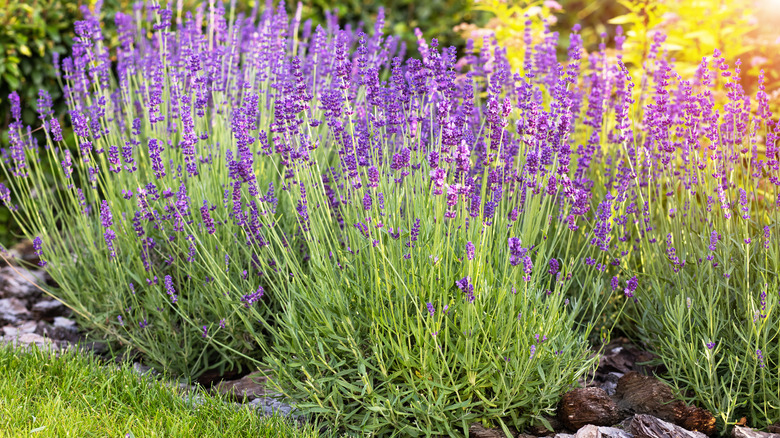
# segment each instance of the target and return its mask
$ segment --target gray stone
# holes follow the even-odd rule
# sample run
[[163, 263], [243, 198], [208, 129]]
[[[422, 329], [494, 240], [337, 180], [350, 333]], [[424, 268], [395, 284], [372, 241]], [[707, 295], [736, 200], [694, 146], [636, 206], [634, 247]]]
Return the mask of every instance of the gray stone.
[[618, 384], [619, 379], [623, 376], [623, 373], [615, 372], [611, 372], [607, 374], [604, 382], [598, 386], [605, 391], [607, 395], [612, 396], [615, 394]]
[[23, 320], [29, 319], [30, 313], [27, 309], [24, 302], [18, 298], [13, 297], [11, 298], [0, 299], [0, 325], [15, 324]]
[[0, 269], [0, 296], [7, 298], [12, 298], [31, 299], [42, 293], [35, 283], [44, 283], [44, 275], [43, 271], [30, 271], [20, 267], [13, 267], [7, 266]]
[[[6, 326], [2, 328], [4, 336], [14, 337], [23, 334], [32, 333], [36, 333], [38, 325], [35, 321], [26, 321], [22, 323], [15, 326]], [[38, 333], [36, 334], [42, 335], [42, 333]]]
[[591, 425], [586, 425], [578, 430], [574, 437], [577, 438], [633, 438], [633, 434], [617, 428]]
[[608, 427], [600, 426], [598, 429], [602, 436], [602, 437], [617, 438], [633, 438], [632, 434], [622, 429], [614, 427]]
[[157, 375], [158, 373], [157, 371], [150, 367], [142, 364], [138, 362], [134, 362], [133, 365], [133, 370], [140, 375]]
[[576, 438], [601, 438], [601, 434], [598, 426], [592, 425], [585, 425], [578, 430], [574, 436]]
[[78, 329], [76, 323], [72, 320], [67, 318], [58, 316], [54, 318], [53, 325], [55, 328], [59, 328], [72, 331], [77, 333]]
[[57, 349], [57, 345], [53, 341], [49, 339], [34, 333], [26, 333], [13, 336], [4, 336], [0, 342], [4, 344], [10, 344], [16, 347], [28, 348], [35, 344], [40, 349]]
[[40, 318], [47, 318], [61, 315], [66, 309], [64, 305], [60, 302], [56, 300], [42, 300], [34, 303], [31, 310], [35, 314]]

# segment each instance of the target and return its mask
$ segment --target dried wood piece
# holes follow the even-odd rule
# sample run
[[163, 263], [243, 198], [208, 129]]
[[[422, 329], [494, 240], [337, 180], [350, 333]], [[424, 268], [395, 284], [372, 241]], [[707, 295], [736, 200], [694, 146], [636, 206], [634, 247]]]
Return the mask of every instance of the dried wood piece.
[[707, 438], [702, 432], [691, 431], [687, 430], [679, 426], [662, 420], [653, 416], [644, 414], [635, 415], [631, 423], [631, 432], [635, 438]]
[[780, 433], [763, 432], [754, 430], [750, 428], [741, 426], [735, 426], [732, 432], [732, 437], [735, 438], [780, 438]]
[[716, 433], [714, 416], [707, 410], [687, 405], [682, 401], [676, 399], [670, 387], [654, 377], [644, 376], [631, 371], [620, 379], [614, 396], [618, 400], [617, 407], [622, 415], [641, 414], [648, 414], [691, 430], [700, 431], [707, 435]]
[[578, 388], [568, 392], [563, 396], [559, 406], [558, 414], [560, 419], [569, 430], [578, 430], [584, 426], [589, 424], [599, 426], [610, 426], [616, 423], [620, 420], [618, 409], [615, 403], [606, 393], [603, 389], [595, 387]]

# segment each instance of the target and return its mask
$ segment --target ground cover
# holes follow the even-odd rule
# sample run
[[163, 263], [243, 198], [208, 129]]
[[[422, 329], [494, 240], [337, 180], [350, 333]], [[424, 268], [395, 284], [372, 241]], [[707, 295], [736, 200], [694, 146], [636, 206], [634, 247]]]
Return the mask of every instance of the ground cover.
[[40, 348], [16, 349], [9, 345], [0, 346], [0, 435], [6, 437], [30, 436], [49, 437], [78, 436], [146, 437], [233, 436], [260, 437], [312, 437], [319, 436], [308, 426], [301, 428], [292, 421], [279, 416], [262, 417], [249, 407], [238, 408], [221, 398], [197, 389], [186, 395], [180, 390], [164, 384], [164, 380], [140, 375], [131, 369], [132, 364], [102, 363], [91, 354], [79, 353], [76, 349], [54, 352]]

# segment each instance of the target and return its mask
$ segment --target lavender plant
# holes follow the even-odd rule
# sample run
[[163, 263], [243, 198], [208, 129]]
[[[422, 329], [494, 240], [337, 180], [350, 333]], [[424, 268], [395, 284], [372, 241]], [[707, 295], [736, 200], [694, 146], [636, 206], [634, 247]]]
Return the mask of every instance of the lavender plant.
[[[573, 385], [595, 364], [588, 356], [591, 321], [612, 294], [602, 273], [609, 265], [611, 231], [592, 222], [587, 152], [575, 153], [569, 148], [578, 95], [579, 46], [574, 46], [565, 70], [554, 60], [555, 36], [550, 33], [545, 44], [536, 48], [539, 59], [526, 77], [511, 74], [505, 51], [494, 45], [490, 53], [467, 57], [461, 74], [453, 51], [420, 41], [421, 59], [392, 59], [387, 82], [380, 82], [376, 58], [369, 48], [381, 35], [379, 26], [371, 38], [358, 33], [353, 60], [338, 60], [338, 75], [320, 94], [321, 121], [330, 129], [330, 146], [313, 160], [306, 156], [293, 165], [290, 183], [299, 223], [297, 237], [306, 247], [307, 259], [286, 258], [279, 268], [289, 279], [281, 299], [285, 311], [274, 337], [273, 353], [264, 360], [280, 390], [301, 408], [351, 432], [412, 435], [466, 435], [469, 423], [482, 420], [508, 429], [546, 423], [545, 415], [553, 415], [560, 394]], [[342, 32], [337, 57], [348, 52], [349, 37]], [[577, 137], [598, 134], [597, 127], [577, 131]]]
[[[606, 167], [605, 184], [626, 194], [616, 208], [614, 222], [621, 224], [619, 250], [637, 254], [630, 267], [643, 283], [636, 306], [630, 306], [631, 329], [655, 351], [668, 369], [667, 380], [691, 401], [714, 412], [723, 431], [745, 416], [752, 426], [763, 426], [780, 420], [780, 359], [777, 318], [780, 261], [777, 242], [780, 204], [777, 122], [772, 120], [761, 74], [758, 93], [755, 97], [745, 95], [740, 84], [740, 61], [731, 68], [717, 50], [711, 59], [705, 58], [692, 81], [675, 74], [672, 65], [660, 52], [664, 35], [655, 38], [646, 78], [652, 89], [642, 90], [648, 103], [643, 109], [641, 124], [604, 158], [608, 165], [618, 164], [611, 173]], [[725, 101], [716, 101], [712, 91], [717, 84], [729, 91]]]

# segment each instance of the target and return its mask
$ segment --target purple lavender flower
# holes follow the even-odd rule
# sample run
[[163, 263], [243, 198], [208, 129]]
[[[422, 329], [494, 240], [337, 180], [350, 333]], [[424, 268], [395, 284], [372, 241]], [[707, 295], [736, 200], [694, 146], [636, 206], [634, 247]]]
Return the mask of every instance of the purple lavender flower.
[[166, 175], [164, 166], [162, 161], [161, 154], [163, 150], [162, 144], [156, 139], [150, 139], [148, 145], [149, 151], [149, 155], [152, 162], [152, 169], [155, 173], [156, 177], [159, 179]]
[[260, 285], [256, 291], [249, 294], [246, 294], [242, 296], [241, 300], [246, 308], [248, 308], [254, 303], [264, 296], [264, 288]]
[[174, 288], [173, 281], [172, 277], [170, 275], [166, 275], [164, 279], [164, 283], [167, 293], [170, 297], [172, 303], [176, 303], [178, 299], [176, 292]]
[[468, 303], [473, 303], [475, 300], [474, 291], [474, 287], [471, 283], [470, 277], [466, 276], [456, 282], [456, 286], [461, 290], [461, 292], [466, 294]]
[[414, 247], [414, 243], [418, 240], [420, 229], [420, 219], [416, 219], [414, 223], [410, 232], [410, 243], [406, 245], [409, 246]]
[[362, 200], [364, 210], [368, 211], [369, 210], [371, 209], [372, 203], [372, 198], [370, 192], [367, 191], [364, 196]]
[[633, 297], [636, 290], [638, 286], [638, 280], [636, 276], [633, 276], [632, 278], [627, 281], [627, 286], [624, 292], [625, 296], [629, 298]]
[[709, 251], [715, 251], [717, 247], [718, 238], [719, 238], [717, 231], [713, 230], [710, 237], [710, 243], [708, 247]]
[[475, 248], [474, 244], [470, 241], [466, 243], [466, 251], [467, 259], [471, 261], [472, 260], [474, 259], [475, 255]]
[[113, 220], [111, 211], [107, 200], [103, 200], [101, 203], [101, 207], [100, 212], [102, 226], [105, 228], [111, 227], [113, 224]]
[[43, 255], [42, 250], [42, 240], [40, 236], [36, 236], [33, 241], [33, 245], [34, 253], [40, 260], [38, 263], [39, 266], [43, 267], [47, 265], [47, 262], [41, 259]]
[[548, 273], [551, 275], [556, 275], [558, 272], [560, 267], [559, 263], [556, 258], [551, 258], [549, 262], [549, 268]]
[[710, 350], [712, 350], [716, 345], [716, 343], [714, 342], [708, 342], [710, 343], [706, 343], [706, 347]]
[[203, 206], [200, 209], [202, 219], [203, 223], [207, 230], [209, 234], [214, 234], [216, 230], [215, 231], [215, 226], [213, 220], [210, 215], [208, 204], [208, 202], [204, 200]]
[[426, 305], [430, 316], [433, 317], [435, 313], [435, 309], [432, 303], [428, 302]]
[[508, 238], [508, 243], [510, 255], [510, 262], [512, 266], [516, 266], [522, 262], [527, 252], [527, 249], [523, 248], [521, 242], [520, 238], [514, 237]]
[[9, 189], [2, 183], [0, 183], [0, 202], [4, 205], [9, 207], [11, 206], [10, 201], [10, 189]]
[[764, 225], [764, 246], [765, 250], [769, 250], [770, 246], [770, 228], [767, 224], [765, 227]]
[[765, 366], [764, 360], [764, 356], [761, 349], [757, 349], [756, 352], [757, 359], [759, 363], [759, 367], [762, 368], [766, 367]]
[[532, 345], [530, 348], [530, 358], [533, 358], [535, 354], [537, 349], [535, 345]]

